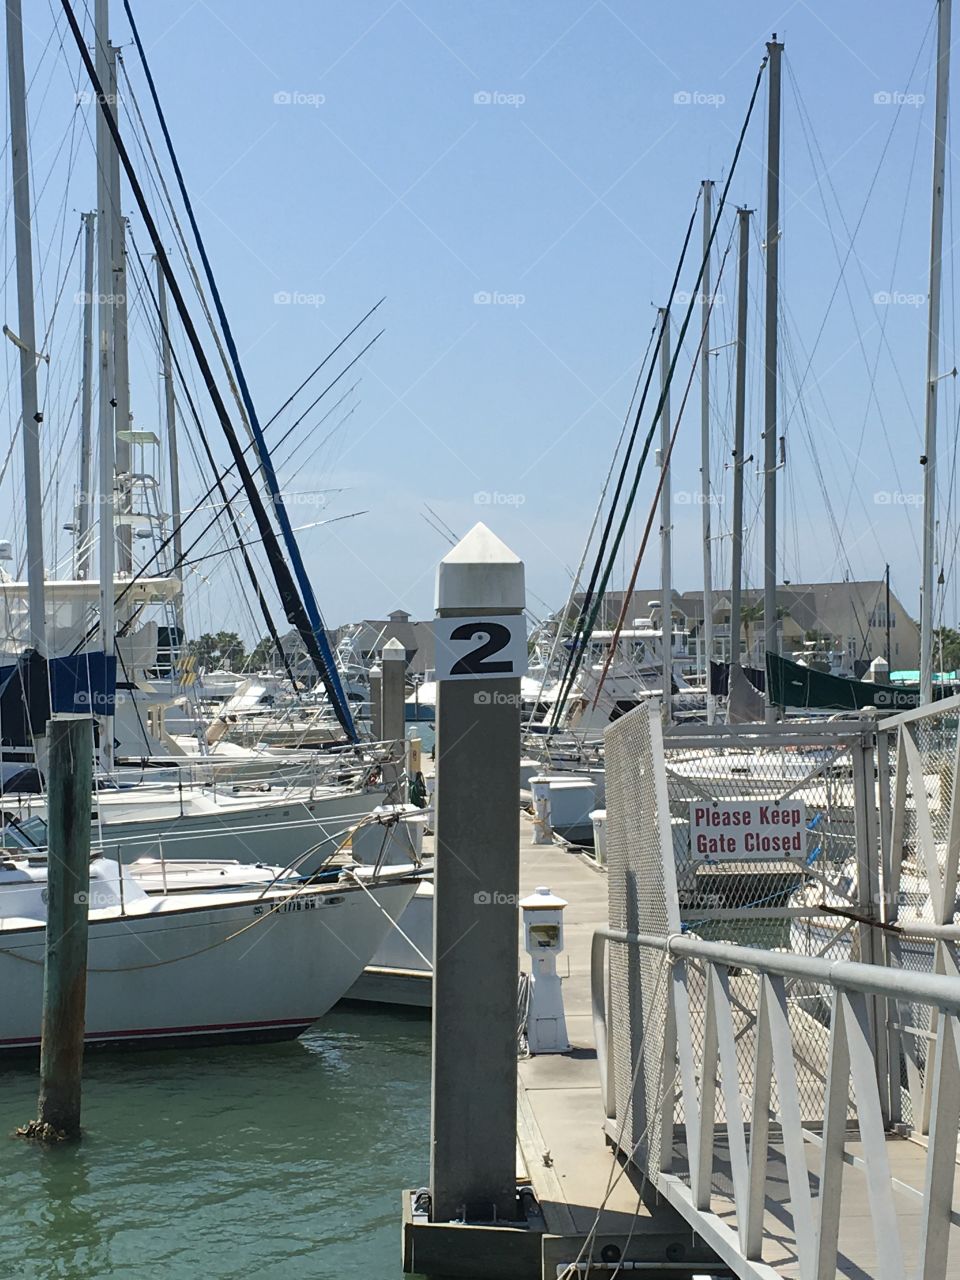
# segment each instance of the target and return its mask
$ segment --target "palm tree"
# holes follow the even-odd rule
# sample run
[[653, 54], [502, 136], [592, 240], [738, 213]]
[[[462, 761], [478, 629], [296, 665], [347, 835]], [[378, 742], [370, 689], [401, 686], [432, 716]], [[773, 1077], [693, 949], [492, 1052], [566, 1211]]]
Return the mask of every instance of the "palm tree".
[[[746, 651], [748, 663], [752, 660], [752, 629], [754, 624], [763, 620], [764, 614], [764, 606], [762, 599], [746, 607], [741, 610], [741, 622], [746, 634]], [[739, 642], [740, 638], [738, 635], [737, 640], [738, 651], [736, 659], [739, 663]]]
[[[764, 621], [764, 604], [762, 599], [758, 599], [756, 602], [741, 609], [741, 622], [746, 632], [746, 648], [748, 660], [752, 658], [752, 630], [753, 624]], [[784, 605], [776, 605], [776, 617], [779, 622], [789, 615], [789, 610]], [[758, 664], [762, 670], [765, 665], [765, 658], [761, 657]], [[739, 653], [736, 658], [739, 662]]]

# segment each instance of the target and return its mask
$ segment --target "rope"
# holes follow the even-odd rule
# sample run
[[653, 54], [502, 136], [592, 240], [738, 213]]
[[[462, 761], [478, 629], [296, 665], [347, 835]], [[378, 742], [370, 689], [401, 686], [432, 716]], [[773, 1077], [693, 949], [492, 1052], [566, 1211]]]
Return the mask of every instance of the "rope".
[[532, 973], [521, 972], [519, 976], [517, 998], [517, 1054], [519, 1058], [527, 1058], [531, 1056], [528, 1039], [529, 1019], [532, 1000], [533, 988]]

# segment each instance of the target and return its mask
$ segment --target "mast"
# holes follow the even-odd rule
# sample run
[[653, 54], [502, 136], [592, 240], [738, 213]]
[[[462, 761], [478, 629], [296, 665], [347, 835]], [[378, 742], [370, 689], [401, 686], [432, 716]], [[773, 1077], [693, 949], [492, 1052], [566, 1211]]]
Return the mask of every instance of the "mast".
[[81, 579], [88, 578], [91, 556], [91, 520], [93, 479], [92, 470], [93, 451], [91, 430], [92, 418], [93, 371], [94, 260], [96, 213], [90, 212], [81, 215], [84, 239], [83, 310], [80, 461], [79, 496], [75, 541], [76, 551], [76, 576]]
[[743, 493], [745, 440], [746, 358], [749, 258], [750, 210], [742, 208], [738, 210], [739, 242], [736, 353], [732, 533], [731, 564], [731, 650], [730, 659], [731, 665], [740, 663], [740, 637], [742, 622]]
[[713, 636], [713, 603], [710, 439], [710, 396], [709, 392], [711, 284], [709, 253], [712, 227], [712, 181], [704, 180], [702, 184], [703, 208], [703, 272], [700, 299], [702, 323], [701, 366], [701, 502], [703, 558], [704, 604], [704, 648], [707, 724], [714, 724], [716, 714], [716, 700], [710, 691], [711, 675], [710, 664], [714, 653]]
[[[115, 599], [114, 580], [115, 558], [114, 522], [115, 506], [115, 476], [113, 328], [113, 261], [110, 168], [111, 136], [102, 111], [97, 111], [97, 256], [99, 372], [98, 433], [99, 447], [99, 564], [100, 628], [103, 652], [109, 658], [113, 656], [115, 643]], [[106, 92], [110, 82], [108, 48], [108, 0], [95, 0], [95, 61], [97, 76]], [[100, 717], [100, 762], [103, 770], [110, 771], [113, 765], [113, 715]]]
[[672, 587], [671, 508], [671, 486], [668, 459], [670, 446], [671, 426], [669, 398], [670, 342], [669, 309], [658, 308], [658, 319], [661, 331], [660, 366], [662, 396], [660, 461], [664, 472], [660, 498], [661, 544], [662, 719], [665, 725], [672, 723]]
[[[225, 436], [257, 526], [288, 621], [297, 629], [318, 670], [324, 677], [328, 691], [343, 693], [325, 633], [316, 631], [285, 560], [258, 488], [237, 437], [182, 291], [170, 266], [158, 228], [106, 97], [105, 89], [74, 12], [67, 0], [62, 8], [81, 59], [96, 93], [100, 113], [118, 150], [127, 180], [165, 274], [169, 290], [221, 428]], [[357, 734], [345, 697], [337, 702], [331, 694], [338, 720], [352, 742], [357, 742]], [[114, 611], [112, 583], [108, 590], [111, 623]]]
[[[162, 377], [164, 385], [166, 426], [170, 480], [171, 522], [175, 563], [180, 573], [183, 558], [181, 522], [182, 518], [181, 508], [175, 400], [165, 280], [159, 259], [154, 255], [157, 266], [157, 292], [161, 339]], [[178, 643], [182, 642], [184, 625], [183, 591], [182, 586], [176, 597], [176, 622], [180, 635]]]
[[951, 0], [938, 0], [938, 37], [929, 278], [928, 327], [924, 456], [920, 459], [923, 470], [923, 541], [921, 603], [921, 702], [931, 702], [933, 697], [933, 659], [934, 575], [936, 519], [936, 466], [939, 345], [943, 228], [945, 193], [945, 157], [949, 93]]
[[[22, 15], [20, 0], [6, 0], [7, 48], [18, 308], [18, 341], [21, 389], [28, 594], [28, 622], [30, 646], [43, 659], [47, 655], [44, 596], [44, 561], [42, 519], [42, 486], [40, 456], [40, 421], [37, 384], [37, 353], [35, 329], [26, 94], [23, 57]], [[45, 732], [44, 724], [34, 736], [42, 737]]]
[[[130, 413], [126, 260], [125, 239], [126, 227], [121, 208], [121, 187], [119, 154], [110, 139], [108, 172], [109, 184], [110, 232], [112, 252], [112, 304], [115, 413], [114, 418], [117, 523], [116, 534], [117, 569], [122, 576], [132, 574], [132, 527], [128, 518], [132, 509], [131, 462], [132, 450], [128, 435], [130, 428]], [[118, 121], [117, 49], [109, 43], [106, 24], [103, 29], [108, 79], [106, 89], [110, 106]]]
[[[779, 653], [778, 623], [776, 608], [777, 497], [776, 488], [777, 475], [778, 317], [778, 275], [780, 192], [781, 59], [783, 44], [777, 41], [775, 32], [767, 47], [769, 61], [769, 82], [767, 158], [764, 411], [764, 652]], [[776, 709], [770, 702], [767, 692], [765, 721], [772, 724], [777, 719]]]

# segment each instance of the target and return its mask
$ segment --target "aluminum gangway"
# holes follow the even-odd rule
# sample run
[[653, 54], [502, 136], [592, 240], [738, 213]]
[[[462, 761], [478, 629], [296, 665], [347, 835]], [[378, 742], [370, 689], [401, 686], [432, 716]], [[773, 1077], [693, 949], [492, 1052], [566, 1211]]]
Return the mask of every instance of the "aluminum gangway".
[[[957, 1184], [960, 1107], [960, 978], [956, 903], [960, 826], [958, 740], [960, 697], [896, 717], [662, 731], [656, 707], [640, 708], [610, 727], [606, 736], [609, 923], [593, 940], [592, 999], [608, 1141], [641, 1178], [647, 1204], [669, 1203], [736, 1276], [824, 1280], [828, 1277], [960, 1277], [960, 1201]], [[707, 854], [699, 826], [705, 808], [720, 816], [749, 809], [756, 825], [779, 809], [802, 815], [802, 850], [766, 859], [734, 842], [733, 853]]]

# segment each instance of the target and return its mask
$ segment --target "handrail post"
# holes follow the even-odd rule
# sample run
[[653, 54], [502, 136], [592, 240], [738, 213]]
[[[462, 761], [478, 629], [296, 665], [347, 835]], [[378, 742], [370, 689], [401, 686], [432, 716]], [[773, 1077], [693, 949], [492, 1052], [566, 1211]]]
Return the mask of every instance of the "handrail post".
[[[893, 824], [892, 781], [890, 764], [891, 734], [878, 726], [876, 737], [878, 808], [879, 822], [881, 896], [878, 915], [882, 923], [895, 918], [897, 907], [890, 894], [894, 883], [893, 869]], [[887, 1091], [888, 1102], [887, 1107], [888, 1122], [891, 1126], [902, 1122], [902, 1107], [900, 1081], [900, 1037], [893, 1025], [897, 1020], [896, 1011], [889, 1002], [885, 1002], [885, 1025], [883, 1029], [886, 1037]], [[881, 932], [880, 951], [882, 963], [889, 963], [891, 954], [890, 940], [885, 932]]]
[[612, 1028], [608, 1025], [607, 1012], [609, 1006], [606, 961], [607, 940], [601, 932], [595, 932], [591, 945], [591, 1000], [594, 1037], [601, 1084], [601, 1099], [606, 1120], [615, 1120], [617, 1116], [616, 1084], [611, 1052], [612, 1044]]
[[[858, 925], [861, 962], [880, 965], [883, 958], [882, 942], [875, 922], [880, 916], [881, 883], [879, 872], [879, 852], [876, 807], [874, 801], [874, 749], [872, 733], [865, 731], [851, 746], [854, 799], [854, 822], [857, 857], [857, 882], [858, 910], [863, 921]], [[867, 997], [871, 1050], [875, 1064], [884, 1123], [889, 1125], [890, 1116], [889, 1079], [886, 1037], [886, 1001], [876, 995]]]

